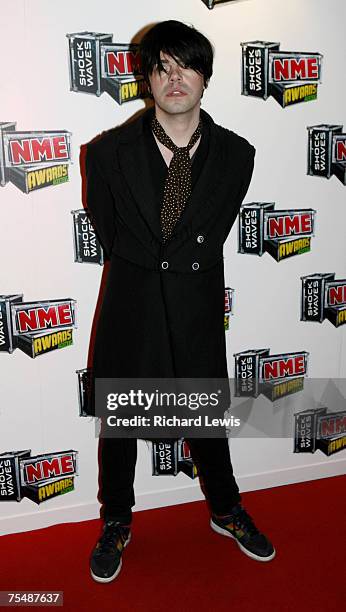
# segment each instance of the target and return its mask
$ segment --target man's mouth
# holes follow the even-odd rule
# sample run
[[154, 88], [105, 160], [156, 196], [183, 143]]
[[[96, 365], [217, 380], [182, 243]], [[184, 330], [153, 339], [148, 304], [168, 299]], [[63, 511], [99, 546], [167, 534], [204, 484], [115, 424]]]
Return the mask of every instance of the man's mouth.
[[177, 89], [168, 92], [167, 96], [170, 97], [179, 97], [187, 95], [184, 91]]

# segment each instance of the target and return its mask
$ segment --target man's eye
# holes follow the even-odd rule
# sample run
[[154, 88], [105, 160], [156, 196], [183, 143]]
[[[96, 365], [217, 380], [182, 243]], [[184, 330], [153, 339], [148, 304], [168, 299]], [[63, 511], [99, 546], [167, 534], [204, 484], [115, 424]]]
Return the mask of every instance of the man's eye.
[[[156, 68], [159, 73], [163, 72], [167, 74], [169, 73], [170, 67], [169, 63], [165, 61], [162, 61], [161, 64], [156, 66]], [[181, 64], [179, 63], [180, 68], [184, 69], [188, 69], [190, 67], [186, 64]]]
[[161, 62], [161, 64], [156, 66], [156, 69], [159, 73], [163, 71], [163, 72], [167, 73], [168, 71], [168, 65], [165, 63]]

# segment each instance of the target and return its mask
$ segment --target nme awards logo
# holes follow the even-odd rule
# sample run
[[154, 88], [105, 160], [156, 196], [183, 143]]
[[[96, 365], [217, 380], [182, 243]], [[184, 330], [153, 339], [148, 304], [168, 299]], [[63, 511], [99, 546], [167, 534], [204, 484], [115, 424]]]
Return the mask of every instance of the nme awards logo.
[[299, 412], [294, 415], [295, 419], [294, 432], [294, 453], [313, 453], [317, 450], [322, 451], [325, 455], [329, 456], [346, 449], [346, 411], [342, 411], [333, 413], [328, 413], [326, 406], [321, 408], [309, 410], [309, 409]]
[[308, 175], [324, 177], [328, 179], [334, 175], [341, 181], [343, 185], [346, 185], [346, 133], [342, 133], [343, 129], [343, 125], [322, 124], [308, 127]]
[[298, 209], [274, 210], [275, 203], [255, 202], [242, 205], [239, 213], [238, 230], [238, 252], [244, 254], [253, 254], [261, 256], [266, 251], [278, 262], [296, 255], [311, 252], [311, 238], [314, 234], [315, 218], [316, 211], [312, 209]]
[[74, 478], [77, 474], [77, 451], [73, 450], [49, 453], [30, 457], [31, 450], [5, 452], [0, 455], [0, 501], [15, 501], [19, 502], [25, 497], [38, 504], [74, 490]]
[[242, 49], [242, 94], [265, 99], [272, 95], [283, 108], [298, 103], [317, 99], [318, 84], [321, 80], [322, 54], [316, 53], [280, 51], [280, 43], [258, 41], [241, 43]]
[[119, 105], [140, 98], [148, 97], [148, 88], [141, 71], [141, 64], [138, 44], [120, 44], [112, 42], [112, 34], [99, 33], [86, 31], [84, 32], [67, 34], [69, 45], [70, 90], [75, 92], [88, 93], [99, 96], [104, 92], [108, 93]]
[[290, 353], [270, 355], [270, 349], [251, 349], [234, 354], [235, 360], [235, 395], [238, 397], [256, 397], [262, 393], [270, 400], [274, 401], [280, 398], [302, 390], [304, 385], [304, 377], [307, 373], [308, 352], [302, 351]]
[[68, 168], [71, 161], [71, 145], [70, 141], [71, 133], [65, 130], [61, 131], [15, 131], [16, 123], [10, 122], [0, 122], [0, 186], [5, 186], [9, 181], [26, 194], [41, 188], [56, 185], [68, 181]]
[[346, 279], [340, 280], [335, 280], [335, 273], [315, 273], [317, 274], [306, 275], [301, 277], [302, 284], [301, 297], [301, 321], [319, 322], [322, 323], [326, 318], [336, 327], [343, 326], [346, 322]]
[[23, 302], [23, 295], [0, 295], [0, 352], [12, 353], [17, 347], [32, 358], [73, 344], [72, 331], [76, 326], [75, 307], [76, 301], [71, 299], [30, 302]]

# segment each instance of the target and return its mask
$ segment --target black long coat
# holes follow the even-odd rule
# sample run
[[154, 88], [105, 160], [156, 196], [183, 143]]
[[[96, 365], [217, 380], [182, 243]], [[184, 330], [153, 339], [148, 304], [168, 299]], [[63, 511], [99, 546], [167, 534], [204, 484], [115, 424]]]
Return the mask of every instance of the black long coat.
[[228, 377], [227, 367], [224, 322], [224, 276], [223, 245], [235, 221], [252, 176], [255, 150], [247, 141], [233, 132], [215, 124], [211, 117], [202, 109], [202, 121], [208, 123], [210, 136], [208, 154], [201, 173], [171, 238], [165, 245], [162, 241], [159, 214], [152, 184], [143, 128], [143, 115], [131, 123], [113, 130], [87, 146], [86, 164], [87, 184], [87, 206], [91, 213], [94, 226], [103, 247], [110, 260], [110, 267], [96, 333], [93, 366], [93, 377], [159, 377]]

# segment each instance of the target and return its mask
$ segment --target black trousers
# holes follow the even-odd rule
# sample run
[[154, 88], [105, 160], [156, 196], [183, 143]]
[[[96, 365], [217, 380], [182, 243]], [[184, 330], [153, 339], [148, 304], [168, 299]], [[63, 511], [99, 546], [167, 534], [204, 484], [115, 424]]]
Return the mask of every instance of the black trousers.
[[[103, 504], [102, 513], [105, 520], [113, 519], [127, 524], [131, 523], [132, 517], [131, 509], [135, 504], [134, 490], [133, 486], [137, 456], [137, 438], [101, 438], [99, 449], [100, 471], [100, 500]], [[188, 438], [186, 440], [190, 448], [191, 455], [198, 469], [202, 489], [212, 513], [219, 514], [227, 514], [234, 505], [241, 500], [238, 487], [234, 477], [230, 456], [228, 440], [220, 438]]]

